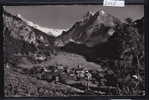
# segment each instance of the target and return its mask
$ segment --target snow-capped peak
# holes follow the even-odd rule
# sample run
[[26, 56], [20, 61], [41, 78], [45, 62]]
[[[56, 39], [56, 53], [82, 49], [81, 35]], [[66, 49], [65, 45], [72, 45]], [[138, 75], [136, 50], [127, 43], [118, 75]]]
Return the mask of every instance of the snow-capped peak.
[[55, 36], [56, 37], [62, 34], [63, 31], [65, 31], [65, 29], [59, 29], [49, 28], [41, 26], [40, 26], [37, 24], [33, 23], [33, 22], [28, 20], [24, 18], [19, 14], [17, 14], [17, 18], [18, 17], [24, 21], [25, 22], [27, 22], [25, 23], [32, 27], [34, 27], [34, 28], [39, 30], [49, 35]]
[[23, 17], [19, 14], [17, 14], [17, 17], [21, 18]]
[[99, 12], [100, 15], [105, 15], [107, 13], [102, 9], [100, 9]]
[[51, 33], [56, 37], [62, 34], [63, 31], [66, 31], [66, 29], [59, 29], [49, 28], [47, 34], [50, 34]]
[[105, 14], [105, 13], [102, 9], [100, 12], [102, 15]]

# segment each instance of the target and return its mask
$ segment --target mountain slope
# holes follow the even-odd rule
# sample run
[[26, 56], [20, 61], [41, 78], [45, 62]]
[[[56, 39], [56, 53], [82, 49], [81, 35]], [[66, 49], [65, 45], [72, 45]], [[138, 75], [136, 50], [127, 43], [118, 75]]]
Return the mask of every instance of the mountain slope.
[[39, 41], [43, 43], [46, 42], [52, 42], [48, 40], [48, 38], [50, 39], [54, 39], [54, 37], [46, 35], [43, 31], [42, 33], [41, 31], [34, 28], [26, 24], [28, 23], [25, 22], [21, 19], [16, 16], [12, 15], [9, 13], [5, 11], [4, 12], [3, 17], [4, 21], [4, 25], [6, 25], [3, 27], [7, 27], [10, 32], [11, 30], [10, 36], [12, 36], [12, 37], [20, 40], [22, 39], [30, 43], [32, 43], [37, 45], [39, 44], [35, 44]]
[[3, 34], [4, 40], [3, 45], [4, 43], [4, 53], [6, 58], [13, 55], [14, 54], [19, 53], [26, 54], [31, 53], [40, 52], [44, 53], [48, 55], [51, 55], [54, 50], [53, 43], [56, 37], [50, 36], [41, 31], [34, 28], [30, 26], [25, 22], [21, 19], [16, 16], [13, 15], [5, 11], [4, 11], [3, 15], [4, 27]]

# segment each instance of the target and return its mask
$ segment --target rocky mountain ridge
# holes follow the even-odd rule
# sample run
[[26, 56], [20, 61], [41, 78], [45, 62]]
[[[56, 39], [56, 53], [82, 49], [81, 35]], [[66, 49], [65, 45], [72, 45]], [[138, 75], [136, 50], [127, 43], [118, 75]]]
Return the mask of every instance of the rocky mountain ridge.
[[95, 13], [87, 12], [88, 13], [84, 16], [83, 20], [76, 22], [69, 30], [62, 33], [62, 35], [57, 38], [55, 42], [55, 45], [59, 47], [62, 46], [63, 46], [70, 42], [74, 42], [78, 44], [84, 44], [88, 47], [93, 47], [98, 44], [106, 42], [108, 39], [109, 38], [113, 35], [115, 31], [115, 27], [121, 24], [120, 20], [111, 15], [107, 13], [102, 10], [100, 10]]
[[50, 52], [53, 52], [53, 42], [55, 39], [55, 37], [54, 36], [50, 36], [43, 32], [33, 27], [28, 25], [28, 24], [18, 17], [9, 13], [5, 11], [3, 13], [3, 19], [4, 27], [3, 31], [4, 43], [4, 48], [3, 48], [7, 57], [14, 54], [15, 53], [21, 53], [26, 54], [30, 53], [41, 52], [49, 55], [53, 53]]

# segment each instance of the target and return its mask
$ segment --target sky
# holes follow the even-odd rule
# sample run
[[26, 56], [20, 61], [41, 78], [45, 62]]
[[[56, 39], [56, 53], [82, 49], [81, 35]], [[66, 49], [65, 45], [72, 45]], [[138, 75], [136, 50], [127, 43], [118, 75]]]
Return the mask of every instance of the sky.
[[105, 12], [109, 13], [114, 16], [119, 18], [119, 19], [123, 20], [129, 17], [133, 19], [137, 19], [143, 17], [144, 15], [144, 6], [142, 5], [128, 5], [124, 7], [104, 7], [101, 5], [42, 5], [38, 6], [6, 6], [5, 9], [9, 12], [15, 15], [20, 14], [25, 18], [39, 25], [50, 28], [64, 29], [68, 29], [69, 28], [77, 21], [81, 20], [83, 16], [84, 15], [89, 11], [95, 12], [99, 10], [99, 9], [103, 9]]

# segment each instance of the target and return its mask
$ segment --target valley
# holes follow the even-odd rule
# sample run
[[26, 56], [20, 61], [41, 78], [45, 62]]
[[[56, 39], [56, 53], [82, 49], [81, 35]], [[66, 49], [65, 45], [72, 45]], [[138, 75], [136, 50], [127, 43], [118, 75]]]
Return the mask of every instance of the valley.
[[34, 97], [41, 96], [39, 97], [60, 96], [84, 96], [88, 95], [95, 96], [111, 95], [118, 96], [124, 96], [122, 95], [132, 96], [145, 95], [145, 87], [144, 82], [145, 84], [144, 45], [144, 35], [143, 26], [144, 18], [139, 19], [131, 22], [122, 22], [117, 18], [101, 10], [94, 13], [88, 12], [85, 16], [81, 21], [77, 21], [71, 28], [62, 32], [59, 36], [49, 35], [38, 28], [35, 28], [34, 25], [29, 25], [26, 21], [15, 15], [13, 15], [5, 11], [3, 15], [4, 21], [4, 27], [3, 31], [4, 41], [3, 45], [4, 55], [4, 79], [5, 97], [24, 97], [29, 96]]

